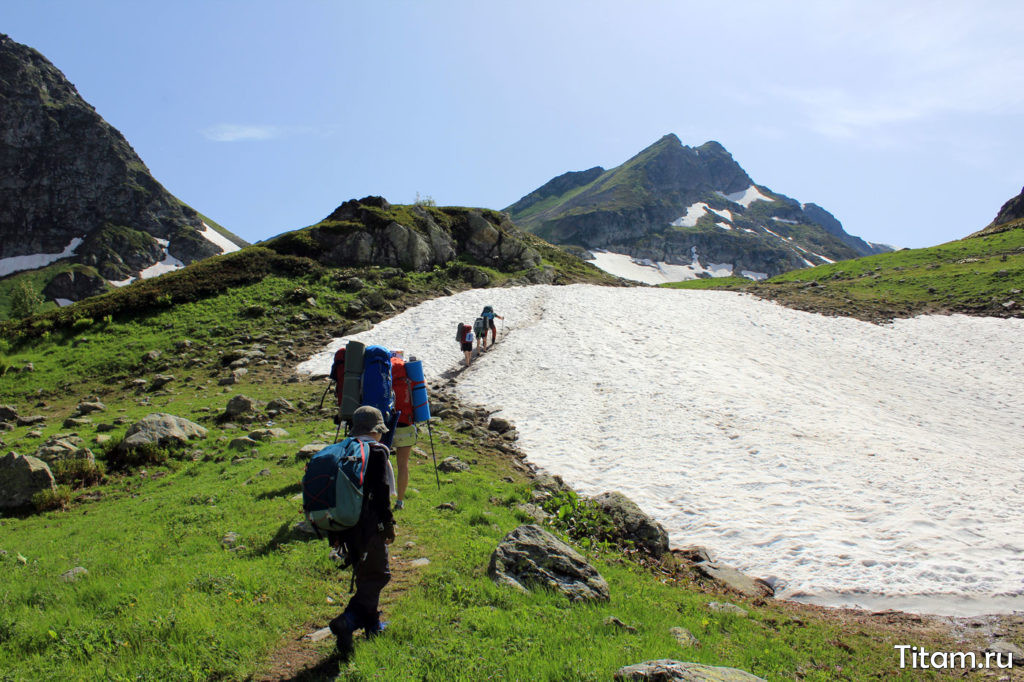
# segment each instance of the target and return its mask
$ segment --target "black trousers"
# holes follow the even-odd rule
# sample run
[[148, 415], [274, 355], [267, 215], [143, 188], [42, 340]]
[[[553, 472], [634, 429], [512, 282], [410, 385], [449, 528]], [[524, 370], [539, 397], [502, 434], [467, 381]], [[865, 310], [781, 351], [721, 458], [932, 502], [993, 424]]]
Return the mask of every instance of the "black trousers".
[[379, 619], [379, 598], [382, 590], [390, 580], [388, 548], [381, 533], [373, 533], [366, 539], [366, 543], [362, 548], [353, 569], [354, 575], [355, 592], [346, 607], [345, 611], [357, 628], [376, 629]]

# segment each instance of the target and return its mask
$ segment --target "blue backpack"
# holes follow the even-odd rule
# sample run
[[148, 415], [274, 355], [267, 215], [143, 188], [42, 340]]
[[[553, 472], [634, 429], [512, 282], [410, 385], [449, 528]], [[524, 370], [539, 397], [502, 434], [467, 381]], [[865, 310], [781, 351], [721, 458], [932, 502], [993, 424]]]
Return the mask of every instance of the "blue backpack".
[[395, 410], [394, 396], [392, 385], [392, 368], [390, 351], [385, 347], [378, 345], [366, 346], [364, 353], [364, 365], [362, 379], [361, 405], [375, 407], [380, 411], [386, 424], [390, 422]]
[[303, 508], [310, 523], [319, 530], [336, 532], [350, 529], [358, 523], [362, 509], [364, 481], [371, 444], [354, 438], [346, 438], [341, 442], [328, 446], [313, 456], [307, 465], [302, 481]]

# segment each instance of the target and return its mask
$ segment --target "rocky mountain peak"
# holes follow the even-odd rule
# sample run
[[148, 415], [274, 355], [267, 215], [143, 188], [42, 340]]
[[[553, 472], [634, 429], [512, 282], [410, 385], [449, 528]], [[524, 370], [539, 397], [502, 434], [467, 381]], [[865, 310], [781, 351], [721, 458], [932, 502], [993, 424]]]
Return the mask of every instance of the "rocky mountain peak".
[[[208, 231], [198, 213], [168, 192], [153, 178], [128, 141], [89, 105], [55, 65], [37, 51], [0, 34], [0, 262], [0, 277], [65, 261], [92, 267], [103, 280], [122, 282], [144, 275], [142, 271], [160, 262], [175, 267], [245, 245], [243, 240]], [[73, 280], [95, 282], [95, 278], [78, 276]]]
[[567, 173], [555, 178], [506, 209], [518, 224], [555, 243], [607, 251], [616, 257], [633, 258], [659, 269], [658, 263], [691, 267], [696, 277], [711, 272], [762, 277], [817, 264], [890, 250], [847, 234], [834, 215], [814, 204], [804, 204], [756, 184], [720, 141], [708, 141], [697, 147], [685, 146], [675, 134], [667, 134], [617, 167], [590, 175]]

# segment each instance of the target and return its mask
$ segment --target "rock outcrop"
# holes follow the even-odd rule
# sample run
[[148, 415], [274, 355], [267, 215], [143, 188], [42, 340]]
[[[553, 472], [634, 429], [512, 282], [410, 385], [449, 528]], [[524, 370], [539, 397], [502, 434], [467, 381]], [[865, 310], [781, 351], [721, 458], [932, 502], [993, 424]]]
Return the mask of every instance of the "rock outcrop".
[[[141, 270], [169, 258], [185, 264], [222, 252], [222, 248], [203, 236], [204, 225], [198, 213], [182, 203], [157, 182], [124, 137], [89, 105], [59, 70], [40, 53], [0, 33], [0, 195], [0, 276], [66, 259], [78, 266], [60, 273], [45, 287], [49, 297], [77, 300], [105, 289], [107, 281], [139, 276]], [[246, 243], [234, 236], [232, 240], [241, 246]]]
[[[381, 197], [372, 196], [345, 202], [320, 223], [309, 228], [284, 234], [265, 244], [280, 253], [310, 257], [330, 267], [376, 265], [423, 271], [448, 263], [461, 254], [467, 254], [483, 265], [506, 271], [528, 270], [541, 267], [541, 254], [505, 215], [483, 209], [393, 206]], [[487, 285], [484, 281], [474, 286]]]
[[496, 583], [526, 591], [529, 586], [537, 585], [555, 590], [564, 594], [572, 601], [609, 600], [609, 588], [603, 577], [574, 549], [537, 525], [522, 525], [510, 532], [499, 544], [491, 556], [488, 573]]

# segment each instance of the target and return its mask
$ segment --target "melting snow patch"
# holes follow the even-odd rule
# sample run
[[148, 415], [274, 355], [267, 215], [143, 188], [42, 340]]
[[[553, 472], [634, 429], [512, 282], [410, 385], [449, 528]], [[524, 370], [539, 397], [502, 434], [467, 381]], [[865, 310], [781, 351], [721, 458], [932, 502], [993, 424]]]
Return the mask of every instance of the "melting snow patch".
[[732, 226], [726, 223], [721, 222], [717, 222], [716, 225], [717, 226], [723, 229], [727, 230], [731, 230]]
[[707, 204], [702, 202], [698, 202], [688, 207], [685, 215], [678, 218], [670, 223], [671, 226], [684, 227], [695, 227], [698, 219], [704, 215], [709, 208]]
[[742, 270], [741, 273], [742, 276], [752, 280], [759, 281], [767, 278], [767, 273], [756, 272], [747, 270]]
[[43, 253], [0, 258], [0, 277], [16, 272], [41, 268], [63, 258], [67, 258], [74, 254], [78, 246], [83, 242], [83, 238], [76, 237], [72, 239], [62, 252], [54, 254]]
[[72, 300], [64, 298], [57, 298], [53, 301], [60, 307], [65, 307], [70, 305], [74, 303]]
[[117, 281], [109, 280], [108, 281], [111, 285], [120, 288], [132, 283], [137, 278], [130, 276], [124, 280]]
[[233, 242], [229, 239], [215, 230], [203, 221], [202, 224], [203, 229], [199, 234], [213, 244], [221, 249], [221, 253], [230, 253], [239, 250], [241, 247]]
[[747, 208], [755, 201], [761, 200], [764, 201], [774, 201], [770, 197], [766, 196], [759, 191], [756, 186], [752, 185], [745, 190], [728, 194], [716, 192], [721, 196], [733, 202], [741, 205]]
[[[500, 415], [515, 422], [527, 458], [589, 495], [619, 489], [667, 527], [673, 544], [702, 544], [746, 573], [785, 581], [779, 595], [826, 603], [861, 603], [873, 596], [906, 602], [926, 598], [967, 614], [1024, 606], [1024, 540], [1019, 511], [1024, 503], [1024, 412], [1012, 408], [1024, 402], [1019, 360], [1024, 354], [1024, 320], [927, 315], [882, 326], [797, 311], [751, 297], [734, 293], [572, 285], [475, 290], [422, 303], [353, 338], [407, 351], [423, 360], [429, 383], [460, 363], [461, 353], [450, 337], [457, 322], [474, 318], [483, 305], [494, 305], [510, 332], [459, 376], [456, 391], [469, 402], [503, 406]], [[298, 369], [326, 374], [340, 339]], [[641, 321], [624, 311], [658, 311]]]
[[591, 262], [597, 267], [616, 276], [648, 284], [659, 284], [669, 282], [695, 279], [703, 268], [694, 269], [692, 265], [681, 265], [662, 262], [653, 262], [648, 259], [639, 260], [623, 254], [618, 254], [605, 251], [593, 250], [594, 258]]
[[794, 225], [799, 223], [795, 220], [785, 219], [777, 217], [772, 217], [772, 220], [782, 223], [788, 224], [792, 224]]

